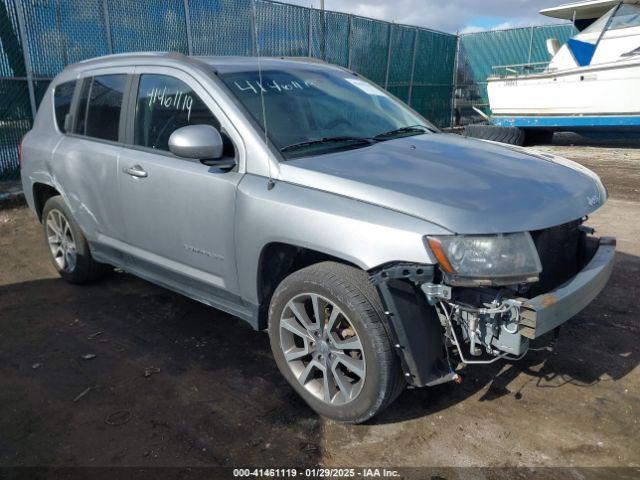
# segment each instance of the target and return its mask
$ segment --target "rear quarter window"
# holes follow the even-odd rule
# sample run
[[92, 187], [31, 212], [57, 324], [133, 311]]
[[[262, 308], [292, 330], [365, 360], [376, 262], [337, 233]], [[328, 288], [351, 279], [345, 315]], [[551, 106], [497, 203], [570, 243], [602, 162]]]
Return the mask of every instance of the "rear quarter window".
[[62, 133], [66, 133], [65, 122], [66, 117], [70, 110], [72, 100], [77, 81], [70, 81], [57, 85], [54, 89], [54, 107], [56, 123], [58, 128]]

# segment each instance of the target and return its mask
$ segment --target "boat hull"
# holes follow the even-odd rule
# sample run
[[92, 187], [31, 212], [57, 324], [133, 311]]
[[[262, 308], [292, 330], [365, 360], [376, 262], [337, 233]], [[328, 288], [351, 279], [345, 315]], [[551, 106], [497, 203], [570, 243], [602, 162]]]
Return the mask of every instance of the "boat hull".
[[490, 78], [487, 83], [493, 123], [497, 125], [558, 130], [585, 130], [640, 131], [640, 58], [635, 60], [573, 69], [567, 71], [525, 76], [500, 78]]

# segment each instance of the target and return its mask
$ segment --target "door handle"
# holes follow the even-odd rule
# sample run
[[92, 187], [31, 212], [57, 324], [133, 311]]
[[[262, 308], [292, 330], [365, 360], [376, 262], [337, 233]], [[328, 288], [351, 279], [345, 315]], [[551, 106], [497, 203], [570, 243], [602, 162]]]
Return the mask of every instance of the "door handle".
[[131, 176], [139, 178], [144, 178], [148, 176], [148, 173], [139, 165], [134, 165], [130, 167], [125, 167], [123, 168], [123, 172]]

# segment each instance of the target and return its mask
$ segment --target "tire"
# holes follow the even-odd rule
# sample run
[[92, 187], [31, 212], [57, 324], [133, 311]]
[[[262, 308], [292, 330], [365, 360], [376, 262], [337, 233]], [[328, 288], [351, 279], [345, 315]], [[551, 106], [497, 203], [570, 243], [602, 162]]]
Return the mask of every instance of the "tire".
[[554, 132], [550, 130], [533, 129], [529, 128], [524, 130], [525, 134], [525, 145], [535, 145], [548, 144], [552, 143]]
[[69, 211], [61, 196], [57, 195], [48, 199], [43, 209], [42, 220], [46, 244], [50, 254], [50, 258], [54, 266], [62, 278], [71, 283], [78, 284], [84, 284], [94, 282], [103, 276], [108, 269], [107, 265], [95, 261], [91, 255], [88, 243]]
[[[283, 280], [274, 293], [269, 307], [269, 333], [271, 346], [277, 366], [292, 387], [317, 414], [342, 422], [362, 423], [376, 415], [393, 402], [405, 387], [400, 364], [385, 326], [384, 313], [376, 290], [369, 282], [365, 272], [349, 266], [333, 262], [324, 262], [296, 271]], [[292, 334], [288, 326], [292, 323], [311, 339], [319, 327], [313, 312], [314, 295], [316, 297], [323, 317], [333, 327], [322, 329], [315, 341], [302, 340], [302, 335]], [[328, 396], [324, 372], [316, 366], [318, 361], [325, 361], [333, 380]], [[360, 345], [360, 349], [337, 350], [333, 342], [339, 345]], [[306, 313], [310, 330], [299, 319], [300, 312]], [[311, 367], [311, 373], [304, 385], [297, 379], [309, 372]], [[312, 349], [309, 354], [291, 361], [292, 357], [305, 354], [306, 349]], [[343, 362], [357, 367], [350, 370]], [[296, 306], [298, 314], [294, 314], [292, 304]], [[331, 323], [337, 308], [336, 321]], [[290, 357], [289, 362], [285, 356], [285, 351]]]
[[523, 146], [525, 141], [525, 135], [522, 129], [515, 127], [504, 127], [492, 125], [469, 125], [465, 127], [464, 136], [519, 146]]

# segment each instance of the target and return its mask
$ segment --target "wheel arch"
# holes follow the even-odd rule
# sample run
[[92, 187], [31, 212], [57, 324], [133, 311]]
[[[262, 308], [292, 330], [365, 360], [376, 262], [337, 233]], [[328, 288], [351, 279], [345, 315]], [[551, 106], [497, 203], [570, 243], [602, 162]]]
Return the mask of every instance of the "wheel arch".
[[264, 308], [277, 284], [290, 272], [317, 262], [327, 260], [349, 265], [366, 272], [392, 261], [431, 262], [431, 253], [425, 249], [423, 238], [427, 234], [444, 234], [448, 231], [427, 221], [379, 206], [328, 192], [279, 180], [274, 188], [269, 189], [265, 178], [245, 174], [239, 186], [236, 204], [234, 240], [238, 290], [243, 301], [252, 311], [252, 325], [256, 328], [264, 327]]
[[267, 325], [268, 308], [273, 293], [282, 280], [294, 272], [320, 262], [331, 261], [363, 270], [361, 266], [347, 259], [338, 257], [326, 252], [290, 243], [275, 241], [264, 245], [260, 253], [256, 275], [256, 281], [257, 297], [259, 302], [258, 317], [258, 323], [259, 329], [265, 329]]
[[54, 196], [61, 195], [61, 193], [54, 187], [48, 184], [39, 182], [34, 182], [32, 189], [34, 208], [35, 212], [39, 221], [42, 221], [42, 214], [44, 206], [49, 199]]

